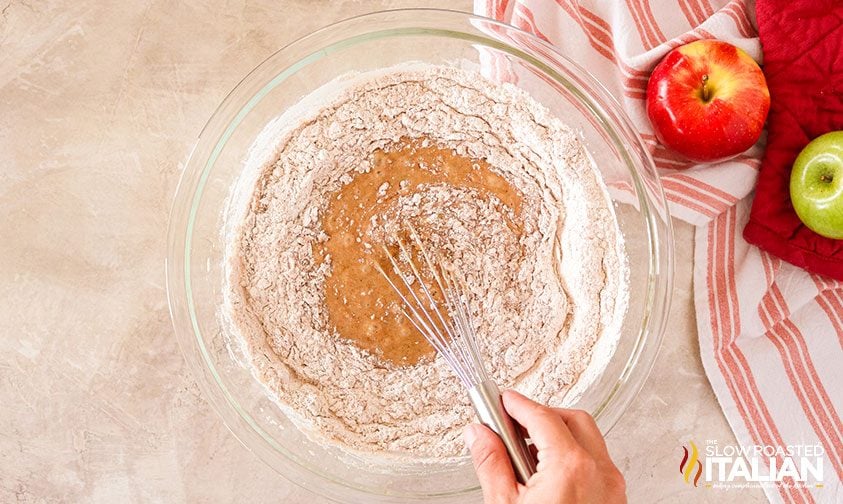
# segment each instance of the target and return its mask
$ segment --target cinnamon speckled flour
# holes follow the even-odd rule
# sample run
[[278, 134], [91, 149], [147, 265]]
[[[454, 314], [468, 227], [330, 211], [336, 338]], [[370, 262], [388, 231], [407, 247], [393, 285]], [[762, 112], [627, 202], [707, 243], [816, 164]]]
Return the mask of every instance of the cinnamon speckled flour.
[[565, 395], [578, 380], [593, 380], [601, 365], [593, 362], [588, 376], [583, 376], [598, 338], [617, 338], [627, 303], [627, 273], [621, 237], [605, 187], [575, 133], [522, 91], [510, 85], [495, 85], [474, 73], [443, 67], [424, 66], [401, 68], [349, 80], [332, 98], [287, 128], [277, 139], [276, 160], [262, 167], [240, 226], [228, 251], [228, 316], [244, 344], [256, 374], [276, 400], [303, 429], [315, 437], [360, 454], [402, 456], [440, 460], [462, 454], [461, 429], [474, 418], [464, 390], [440, 357], [405, 366], [394, 365], [340, 336], [328, 322], [324, 288], [336, 258], [316, 256], [314, 250], [328, 239], [321, 222], [331, 195], [371, 168], [373, 152], [394, 150], [409, 139], [422, 139], [460, 155], [483, 160], [519, 192], [524, 202], [517, 212], [494, 196], [454, 183], [425, 184], [405, 193], [387, 183], [379, 188], [388, 204], [367, 226], [362, 242], [377, 243], [406, 220], [423, 229], [432, 246], [444, 252], [467, 279], [475, 304], [477, 332], [489, 370], [501, 388], [515, 388], [540, 402], [563, 406], [572, 400]]

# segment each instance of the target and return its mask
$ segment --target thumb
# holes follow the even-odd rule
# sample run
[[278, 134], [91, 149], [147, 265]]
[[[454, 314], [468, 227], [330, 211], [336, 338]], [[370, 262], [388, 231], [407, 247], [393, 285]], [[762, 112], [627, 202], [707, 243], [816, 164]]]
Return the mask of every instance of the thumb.
[[517, 494], [517, 482], [506, 449], [498, 435], [485, 426], [478, 424], [470, 424], [464, 431], [465, 441], [471, 453], [473, 463], [483, 491], [485, 502], [510, 502]]

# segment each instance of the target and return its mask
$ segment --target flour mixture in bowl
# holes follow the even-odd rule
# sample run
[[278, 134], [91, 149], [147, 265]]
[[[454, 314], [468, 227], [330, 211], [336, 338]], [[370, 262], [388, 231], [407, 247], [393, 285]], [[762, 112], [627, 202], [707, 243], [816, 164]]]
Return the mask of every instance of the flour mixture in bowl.
[[440, 460], [462, 454], [461, 430], [474, 416], [458, 380], [398, 310], [401, 303], [373, 266], [384, 259], [378, 248], [407, 222], [465, 276], [472, 293], [478, 337], [490, 372], [501, 388], [515, 388], [543, 403], [569, 405], [572, 386], [596, 378], [601, 363], [591, 361], [596, 342], [616, 339], [627, 305], [627, 271], [621, 236], [606, 189], [576, 134], [516, 86], [494, 84], [475, 73], [440, 66], [404, 67], [345, 80], [309, 114], [283, 126], [274, 160], [262, 167], [229, 249], [227, 315], [245, 346], [256, 374], [283, 410], [313, 436], [358, 454]]

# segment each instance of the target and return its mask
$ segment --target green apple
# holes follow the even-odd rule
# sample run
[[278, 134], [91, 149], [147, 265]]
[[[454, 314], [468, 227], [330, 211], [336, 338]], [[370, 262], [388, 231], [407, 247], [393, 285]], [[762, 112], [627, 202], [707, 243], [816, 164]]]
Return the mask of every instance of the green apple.
[[790, 195], [793, 206], [800, 220], [809, 228], [818, 234], [833, 239], [843, 239], [843, 130], [823, 134], [812, 141], [800, 152], [793, 165], [790, 182]]

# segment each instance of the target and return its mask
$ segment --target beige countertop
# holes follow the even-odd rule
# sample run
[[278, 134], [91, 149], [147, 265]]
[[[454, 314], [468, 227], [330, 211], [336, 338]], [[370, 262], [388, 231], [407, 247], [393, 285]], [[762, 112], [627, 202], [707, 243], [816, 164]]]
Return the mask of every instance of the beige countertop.
[[[363, 12], [414, 5], [406, 1], [284, 1], [174, 2], [158, 0], [131, 2], [10, 0], [0, 10], [0, 250], [0, 502], [322, 502], [270, 470], [237, 442], [201, 397], [176, 344], [167, 309], [164, 280], [164, 254], [168, 211], [183, 162], [207, 117], [245, 73], [281, 46], [321, 25]], [[678, 473], [682, 442], [690, 438], [735, 442], [701, 367], [693, 315], [691, 273], [693, 228], [677, 222], [677, 277], [668, 332], [655, 369], [636, 401], [608, 437], [609, 448], [628, 480], [630, 502], [763, 502], [763, 494], [687, 487]], [[426, 5], [469, 10], [468, 0], [437, 0]]]

